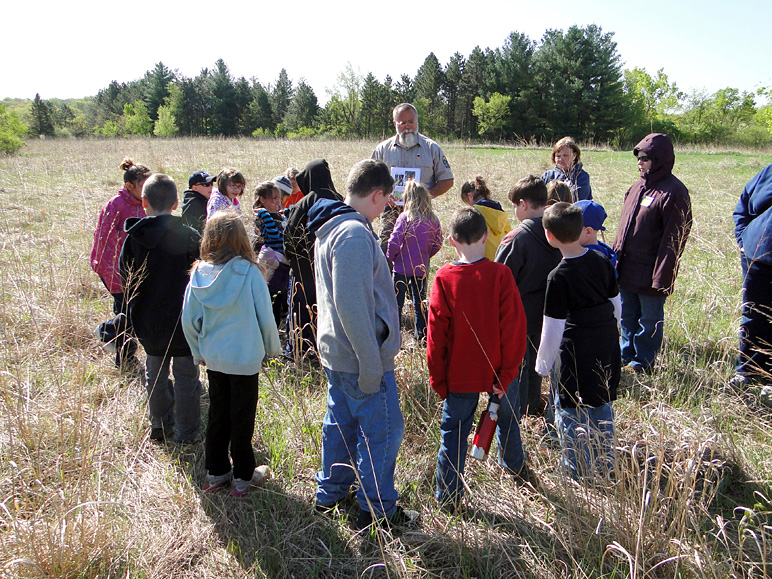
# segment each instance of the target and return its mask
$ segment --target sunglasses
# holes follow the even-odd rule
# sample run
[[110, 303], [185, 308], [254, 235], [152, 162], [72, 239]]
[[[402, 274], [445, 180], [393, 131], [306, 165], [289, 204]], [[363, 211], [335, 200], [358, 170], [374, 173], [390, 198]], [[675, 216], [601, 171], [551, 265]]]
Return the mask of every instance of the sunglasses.
[[638, 161], [642, 162], [646, 162], [650, 161], [650, 157], [645, 155], [641, 155], [637, 157]]

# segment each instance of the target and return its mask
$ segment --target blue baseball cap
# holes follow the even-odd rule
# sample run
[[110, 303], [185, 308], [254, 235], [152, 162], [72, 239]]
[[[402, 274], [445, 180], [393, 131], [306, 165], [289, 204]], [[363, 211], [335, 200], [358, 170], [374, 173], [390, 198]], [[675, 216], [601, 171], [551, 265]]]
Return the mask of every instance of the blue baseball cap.
[[603, 224], [607, 216], [605, 209], [599, 204], [591, 200], [582, 200], [573, 204], [580, 208], [583, 214], [583, 223], [585, 227], [591, 227], [596, 230], [605, 231], [606, 229]]

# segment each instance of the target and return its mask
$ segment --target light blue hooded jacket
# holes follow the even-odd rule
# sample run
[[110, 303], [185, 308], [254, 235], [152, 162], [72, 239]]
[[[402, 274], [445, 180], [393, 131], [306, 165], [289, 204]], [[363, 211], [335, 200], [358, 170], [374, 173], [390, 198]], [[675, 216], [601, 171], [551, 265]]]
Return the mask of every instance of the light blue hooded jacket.
[[223, 266], [215, 266], [207, 262], [200, 262], [193, 271], [185, 293], [182, 315], [182, 327], [196, 364], [204, 361], [209, 370], [235, 375], [251, 375], [259, 373], [264, 356], [277, 356], [281, 354], [280, 341], [274, 319], [267, 285], [258, 267], [240, 257], [235, 257]]

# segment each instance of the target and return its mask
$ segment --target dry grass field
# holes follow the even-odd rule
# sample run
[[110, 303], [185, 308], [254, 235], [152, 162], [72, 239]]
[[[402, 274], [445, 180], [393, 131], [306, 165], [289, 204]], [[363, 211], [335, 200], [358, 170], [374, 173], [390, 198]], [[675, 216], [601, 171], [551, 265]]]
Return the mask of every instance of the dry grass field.
[[[440, 511], [432, 500], [441, 405], [429, 386], [423, 351], [406, 338], [396, 369], [407, 429], [395, 476], [404, 506], [421, 511], [421, 526], [399, 533], [354, 531], [355, 507], [331, 519], [313, 512], [314, 474], [320, 464], [320, 435], [325, 406], [325, 383], [321, 374], [272, 361], [261, 376], [255, 446], [258, 459], [271, 465], [276, 478], [243, 499], [203, 492], [203, 446], [160, 445], [149, 441], [144, 390], [137, 381], [120, 376], [91, 332], [111, 312], [111, 299], [87, 262], [98, 212], [121, 185], [120, 161], [126, 156], [172, 176], [182, 191], [192, 170], [236, 166], [247, 176], [249, 192], [260, 181], [317, 157], [327, 158], [340, 191], [351, 164], [370, 155], [374, 142], [304, 142], [237, 140], [149, 140], [35, 141], [17, 156], [0, 160], [0, 577], [46, 578], [393, 577], [499, 578], [620, 577], [765, 577], [772, 572], [770, 413], [753, 391], [737, 392], [727, 386], [735, 358], [741, 284], [731, 213], [744, 183], [770, 161], [769, 155], [679, 150], [675, 172], [690, 189], [696, 219], [674, 294], [666, 306], [666, 342], [656, 373], [624, 377], [622, 398], [617, 402], [617, 482], [576, 483], [558, 470], [558, 451], [540, 441], [541, 422], [525, 419], [522, 432], [535, 482], [519, 486], [492, 460], [467, 462], [466, 512], [454, 518]], [[507, 210], [506, 191], [519, 177], [547, 169], [550, 151], [539, 149], [468, 148], [460, 145], [444, 145], [458, 184], [434, 206], [443, 223], [458, 205], [458, 187], [463, 180], [482, 174]], [[596, 198], [609, 212], [607, 240], [613, 240], [623, 193], [638, 176], [632, 153], [589, 149], [582, 152]], [[434, 270], [452, 257], [449, 245], [432, 261]]]

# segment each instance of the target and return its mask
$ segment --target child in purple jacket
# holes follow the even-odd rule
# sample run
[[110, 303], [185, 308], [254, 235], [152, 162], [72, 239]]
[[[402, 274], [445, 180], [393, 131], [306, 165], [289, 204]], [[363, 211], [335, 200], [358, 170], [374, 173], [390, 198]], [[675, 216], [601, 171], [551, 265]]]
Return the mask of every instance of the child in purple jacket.
[[439, 220], [432, 210], [431, 199], [427, 189], [420, 182], [410, 181], [405, 188], [403, 197], [405, 210], [399, 215], [389, 240], [386, 255], [393, 263], [393, 276], [400, 319], [407, 289], [410, 288], [413, 299], [415, 314], [415, 336], [417, 340], [426, 339], [426, 313], [424, 305], [426, 298], [430, 258], [438, 252], [442, 245], [442, 232]]

